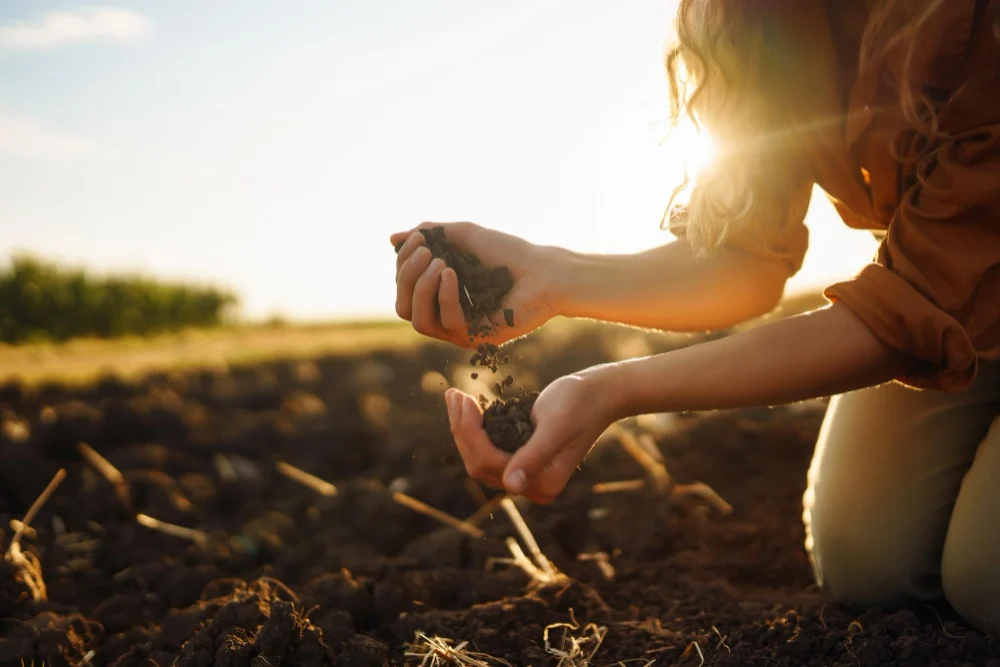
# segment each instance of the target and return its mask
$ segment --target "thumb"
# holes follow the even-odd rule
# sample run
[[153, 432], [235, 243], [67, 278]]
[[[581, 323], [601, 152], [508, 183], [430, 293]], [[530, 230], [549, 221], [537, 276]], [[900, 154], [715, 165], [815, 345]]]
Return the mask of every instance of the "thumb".
[[563, 442], [556, 429], [550, 427], [551, 422], [543, 422], [536, 426], [536, 430], [525, 445], [520, 448], [513, 456], [506, 468], [503, 478], [504, 487], [510, 493], [516, 495], [522, 494], [531, 487], [536, 479], [560, 450]]
[[482, 430], [482, 409], [477, 400], [469, 394], [456, 390], [455, 393], [460, 404], [459, 409], [460, 413], [457, 425], [463, 432], [468, 434], [475, 433]]

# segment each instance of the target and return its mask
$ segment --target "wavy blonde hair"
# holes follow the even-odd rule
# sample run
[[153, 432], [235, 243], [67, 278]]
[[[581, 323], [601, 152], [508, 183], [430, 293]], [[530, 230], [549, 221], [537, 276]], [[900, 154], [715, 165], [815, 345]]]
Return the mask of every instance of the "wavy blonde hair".
[[[808, 168], [784, 117], [783, 100], [767, 92], [790, 90], [784, 70], [791, 53], [780, 51], [785, 39], [769, 32], [768, 14], [779, 10], [774, 0], [679, 0], [676, 22], [676, 38], [666, 54], [671, 120], [675, 125], [687, 117], [702, 131], [708, 131], [719, 148], [714, 162], [700, 173], [693, 187], [687, 176], [675, 192], [665, 217], [672, 229], [681, 231], [694, 248], [703, 252], [722, 244], [730, 235], [750, 226], [785, 225], [799, 221], [806, 211], [808, 186], [802, 179]], [[899, 86], [900, 105], [907, 121], [925, 136], [938, 134], [934, 105], [911, 78], [918, 33], [944, 4], [946, 0], [876, 0], [861, 41], [858, 69], [866, 72], [897, 46], [907, 43]], [[682, 205], [676, 203], [681, 192], [687, 192], [688, 202]]]

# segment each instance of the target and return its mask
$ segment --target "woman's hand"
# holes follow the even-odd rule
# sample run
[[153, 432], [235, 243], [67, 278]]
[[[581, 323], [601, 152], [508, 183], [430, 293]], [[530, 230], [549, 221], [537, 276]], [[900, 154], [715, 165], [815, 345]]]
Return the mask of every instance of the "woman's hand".
[[396, 262], [396, 311], [400, 318], [410, 321], [416, 332], [465, 347], [475, 347], [478, 341], [471, 340], [461, 306], [457, 274], [441, 260], [432, 257], [420, 229], [444, 225], [448, 240], [460, 250], [474, 254], [485, 266], [508, 266], [514, 278], [514, 287], [503, 300], [502, 308], [511, 308], [514, 313], [514, 327], [508, 326], [501, 311], [487, 314], [496, 333], [488, 335], [489, 341], [499, 344], [530, 332], [560, 313], [560, 305], [566, 273], [561, 264], [567, 254], [559, 249], [534, 245], [522, 239], [466, 222], [452, 223], [425, 223], [411, 230], [394, 234], [389, 238], [394, 247], [400, 247]]
[[524, 496], [537, 503], [549, 504], [562, 492], [571, 476], [603, 432], [616, 420], [612, 394], [595, 385], [586, 372], [563, 377], [550, 384], [539, 396], [531, 413], [535, 430], [528, 442], [513, 455], [495, 448], [482, 426], [482, 411], [473, 397], [455, 389], [450, 389], [445, 394], [452, 432], [469, 475], [481, 482], [495, 488], [503, 488], [511, 494]]

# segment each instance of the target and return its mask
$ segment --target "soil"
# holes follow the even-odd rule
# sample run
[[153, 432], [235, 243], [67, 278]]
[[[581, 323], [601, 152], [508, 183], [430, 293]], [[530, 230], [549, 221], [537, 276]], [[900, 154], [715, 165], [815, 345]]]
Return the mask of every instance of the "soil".
[[[831, 603], [814, 587], [804, 549], [800, 497], [824, 405], [816, 402], [781, 409], [674, 415], [641, 422], [654, 435], [677, 482], [705, 481], [737, 508], [725, 518], [692, 506], [652, 507], [650, 496], [638, 493], [594, 494], [593, 483], [641, 478], [642, 470], [612, 442], [596, 447], [559, 500], [547, 507], [518, 503], [543, 552], [568, 579], [555, 586], [538, 587], [520, 570], [498, 560], [511, 557], [503, 540], [517, 533], [504, 512], [494, 512], [479, 524], [485, 536], [475, 538], [392, 501], [397, 490], [456, 517], [474, 516], [485, 498], [469, 482], [451, 439], [440, 392], [415, 390], [426, 372], [438, 372], [454, 383], [469, 380], [462, 354], [432, 343], [422, 349], [177, 373], [158, 373], [134, 382], [108, 377], [89, 386], [0, 386], [0, 545], [10, 544], [9, 520], [20, 518], [59, 467], [67, 468], [67, 478], [37, 516], [21, 545], [41, 562], [49, 600], [34, 603], [8, 563], [0, 562], [0, 665], [116, 665], [371, 666], [420, 664], [418, 633], [469, 643], [465, 648], [519, 665], [556, 665], [544, 644], [545, 627], [557, 623], [595, 624], [607, 630], [592, 665], [775, 665], [999, 665], [1000, 641], [972, 630], [945, 606], [851, 610]], [[539, 334], [511, 345], [512, 374], [536, 387], [587, 365], [619, 358], [622, 350], [656, 352], [691, 339], [648, 338], [628, 329], [583, 329], [570, 337]], [[123, 473], [135, 511], [205, 533], [203, 543], [152, 531], [136, 522], [112, 485], [79, 457], [77, 443], [85, 441]], [[336, 495], [323, 495], [278, 473], [281, 460], [337, 485]], [[598, 567], [602, 551], [614, 572]], [[566, 629], [549, 630], [556, 645]]]
[[443, 259], [448, 266], [455, 270], [458, 279], [460, 302], [471, 335], [488, 333], [492, 329], [487, 316], [500, 309], [503, 297], [510, 291], [515, 283], [508, 267], [486, 267], [472, 254], [460, 251], [447, 240], [445, 227], [433, 227], [421, 230], [428, 248], [434, 257]]
[[[506, 266], [486, 268], [474, 254], [459, 251], [447, 240], [445, 227], [435, 227], [420, 230], [433, 256], [444, 260], [447, 265], [455, 270], [459, 285], [460, 301], [468, 328], [470, 340], [495, 333], [489, 316], [499, 309], [503, 299], [514, 285], [512, 274]], [[495, 445], [506, 451], [513, 451], [525, 444], [533, 431], [530, 412], [538, 393], [512, 398], [504, 398], [504, 388], [513, 384], [513, 376], [507, 375], [505, 379], [494, 383], [493, 387], [496, 397], [491, 405], [485, 396], [479, 395], [480, 406], [484, 409], [483, 425]], [[510, 363], [510, 357], [502, 354], [499, 346], [489, 342], [481, 342], [470, 360], [471, 365], [487, 368], [494, 374], [498, 372], [501, 365]], [[510, 307], [501, 309], [504, 320], [508, 327], [514, 327], [514, 311]], [[478, 379], [479, 373], [473, 372], [472, 379]]]
[[[494, 445], [503, 451], [514, 452], [522, 446], [527, 443], [534, 430], [533, 423], [531, 419], [531, 412], [539, 392], [530, 392], [507, 400], [497, 399], [485, 409], [483, 420], [484, 427]], [[502, 387], [499, 393], [502, 397]]]
[[484, 342], [479, 344], [476, 351], [472, 356], [468, 362], [474, 366], [481, 366], [485, 368], [489, 368], [493, 373], [497, 373], [501, 365], [510, 363], [510, 355], [501, 355], [501, 348], [494, 344], [488, 342]]

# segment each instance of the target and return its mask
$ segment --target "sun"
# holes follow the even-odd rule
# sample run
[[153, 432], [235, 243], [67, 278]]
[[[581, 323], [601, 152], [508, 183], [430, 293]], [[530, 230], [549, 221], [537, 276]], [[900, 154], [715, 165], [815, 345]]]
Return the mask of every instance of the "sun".
[[696, 178], [698, 174], [711, 165], [715, 158], [717, 152], [715, 144], [711, 137], [704, 128], [698, 129], [692, 122], [685, 120], [676, 127], [666, 141], [665, 146], [668, 152], [686, 167], [687, 171], [692, 178]]

